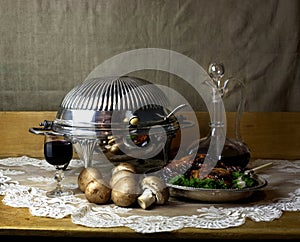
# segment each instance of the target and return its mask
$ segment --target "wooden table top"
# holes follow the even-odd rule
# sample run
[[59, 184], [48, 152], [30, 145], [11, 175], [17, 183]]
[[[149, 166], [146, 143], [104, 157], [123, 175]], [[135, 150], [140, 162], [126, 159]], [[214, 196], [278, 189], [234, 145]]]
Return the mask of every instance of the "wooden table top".
[[[149, 239], [250, 239], [300, 239], [300, 212], [284, 212], [280, 218], [271, 222], [255, 222], [247, 219], [246, 223], [238, 227], [217, 230], [186, 228], [177, 231], [149, 234], [145, 234], [137, 233], [130, 229], [125, 227], [109, 228], [91, 228], [78, 225], [71, 223], [70, 218], [56, 219], [32, 216], [27, 208], [15, 208], [4, 205], [1, 201], [0, 206], [0, 234], [2, 238], [9, 236], [35, 236], [74, 237], [87, 238], [96, 237], [100, 238]], [[241, 125], [241, 132], [244, 139], [252, 151], [252, 158], [289, 159], [300, 159], [300, 113], [244, 113]], [[24, 155], [28, 155], [36, 158], [42, 154], [40, 137], [36, 137], [28, 132], [28, 128], [36, 126], [45, 119], [53, 120], [55, 116], [55, 112], [0, 112], [0, 132], [4, 138], [0, 139], [0, 157], [6, 157]], [[201, 123], [206, 122], [203, 126], [207, 125], [207, 116], [200, 114], [197, 114]]]

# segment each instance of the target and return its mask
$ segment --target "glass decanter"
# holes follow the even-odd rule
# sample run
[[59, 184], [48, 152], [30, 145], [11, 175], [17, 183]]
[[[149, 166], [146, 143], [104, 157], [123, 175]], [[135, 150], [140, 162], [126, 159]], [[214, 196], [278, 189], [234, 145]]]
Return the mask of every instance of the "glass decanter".
[[[240, 120], [243, 112], [245, 101], [244, 88], [244, 84], [239, 80], [234, 78], [228, 79], [224, 81], [223, 78], [225, 72], [224, 67], [222, 63], [211, 63], [208, 68], [208, 72], [220, 95], [223, 101], [226, 101], [226, 97], [238, 91], [240, 95], [238, 98], [238, 104], [234, 119], [235, 122], [234, 127], [234, 137], [228, 137], [226, 133], [225, 142], [221, 153], [221, 157], [219, 157], [218, 163], [222, 162], [222, 165], [234, 167], [238, 169], [245, 169], [250, 160], [250, 151], [248, 146], [243, 141], [240, 134]], [[214, 124], [210, 122], [210, 132], [206, 137], [202, 138], [192, 145], [189, 151], [189, 153], [197, 152], [199, 154], [203, 154], [204, 156], [207, 154], [211, 141]], [[219, 109], [216, 109], [214, 115], [214, 116], [218, 116]]]

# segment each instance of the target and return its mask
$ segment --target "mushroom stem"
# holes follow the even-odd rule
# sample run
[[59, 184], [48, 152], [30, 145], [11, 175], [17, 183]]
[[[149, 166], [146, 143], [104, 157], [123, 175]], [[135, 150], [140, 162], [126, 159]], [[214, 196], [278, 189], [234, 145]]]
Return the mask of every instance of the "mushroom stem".
[[141, 195], [137, 198], [138, 204], [139, 204], [141, 208], [146, 209], [154, 203], [156, 199], [154, 194], [152, 193], [151, 189], [145, 189]]

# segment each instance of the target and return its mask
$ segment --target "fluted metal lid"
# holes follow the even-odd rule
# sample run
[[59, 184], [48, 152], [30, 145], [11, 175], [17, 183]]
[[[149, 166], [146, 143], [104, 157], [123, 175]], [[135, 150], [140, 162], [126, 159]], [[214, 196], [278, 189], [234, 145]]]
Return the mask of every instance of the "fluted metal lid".
[[[74, 135], [97, 135], [101, 132], [127, 128], [131, 125], [130, 120], [134, 118], [138, 119], [138, 126], [142, 128], [158, 124], [167, 126], [175, 121], [172, 115], [169, 116], [169, 101], [163, 92], [157, 86], [150, 82], [140, 78], [128, 76], [112, 77], [101, 77], [86, 80], [66, 94], [62, 101], [53, 124], [53, 130], [62, 133]], [[169, 120], [166, 121], [167, 115]]]
[[61, 104], [61, 107], [67, 109], [86, 110], [105, 111], [136, 110], [145, 105], [145, 104], [149, 104], [148, 108], [156, 108], [159, 106], [167, 107], [169, 103], [166, 97], [158, 87], [146, 80], [134, 77], [124, 76], [119, 77], [105, 77], [95, 78], [87, 80], [75, 87], [66, 95]]

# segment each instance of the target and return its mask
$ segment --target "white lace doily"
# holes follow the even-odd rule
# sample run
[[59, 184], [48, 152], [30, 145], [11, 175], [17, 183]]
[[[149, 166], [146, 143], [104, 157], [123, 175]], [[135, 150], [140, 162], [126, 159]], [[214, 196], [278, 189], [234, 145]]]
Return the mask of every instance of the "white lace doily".
[[[2, 202], [6, 205], [13, 207], [27, 207], [33, 216], [40, 216], [58, 219], [69, 216], [72, 222], [79, 225], [90, 227], [115, 227], [126, 226], [139, 233], [151, 233], [173, 231], [188, 227], [210, 229], [222, 229], [239, 226], [245, 223], [246, 219], [250, 219], [256, 222], [270, 222], [280, 217], [284, 211], [300, 211], [300, 182], [299, 178], [300, 168], [300, 160], [295, 161], [279, 160], [271, 160], [273, 163], [272, 167], [265, 169], [260, 175], [268, 181], [268, 185], [264, 188], [251, 196], [247, 202], [223, 204], [210, 204], [198, 202], [186, 202], [171, 197], [167, 205], [157, 206], [149, 210], [144, 210], [140, 208], [122, 208], [112, 204], [100, 205], [89, 203], [83, 193], [79, 191], [77, 184], [77, 177], [84, 164], [79, 160], [72, 160], [65, 174], [64, 186], [72, 188], [76, 194], [70, 196], [52, 199], [45, 196], [45, 191], [55, 187], [53, 166], [49, 165], [46, 161], [23, 156], [14, 158], [0, 159], [0, 195], [4, 195]], [[270, 162], [270, 160], [254, 160], [250, 166], [256, 166]]]

